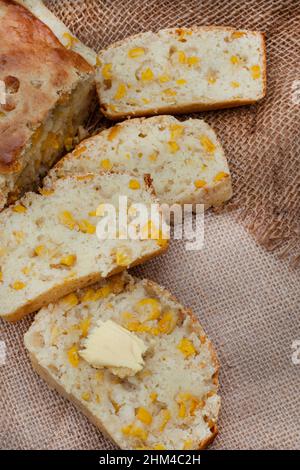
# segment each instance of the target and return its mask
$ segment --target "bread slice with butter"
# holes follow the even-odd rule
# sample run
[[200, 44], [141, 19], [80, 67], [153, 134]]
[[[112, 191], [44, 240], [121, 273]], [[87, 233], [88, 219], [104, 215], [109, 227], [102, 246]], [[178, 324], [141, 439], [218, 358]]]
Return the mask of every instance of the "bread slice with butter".
[[162, 30], [156, 33], [150, 31], [133, 36], [110, 46], [99, 54], [100, 66], [97, 76], [97, 85], [102, 111], [109, 119], [119, 119], [128, 116], [142, 116], [167, 113], [181, 113], [238, 106], [253, 103], [263, 98], [266, 92], [266, 58], [264, 37], [262, 33], [244, 30], [236, 30], [232, 28], [211, 26], [211, 27], [176, 28]]
[[[74, 402], [93, 423], [123, 449], [203, 449], [213, 440], [217, 432], [217, 421], [220, 405], [218, 393], [218, 362], [213, 347], [193, 313], [184, 307], [164, 288], [148, 280], [139, 280], [126, 273], [122, 273], [87, 289], [81, 290], [41, 310], [25, 336], [25, 344], [34, 368], [57, 391]], [[143, 346], [138, 347], [135, 363], [127, 343], [129, 334], [134, 335]], [[97, 342], [98, 348], [91, 345], [91, 337], [101, 338], [101, 326], [106, 325], [105, 333], [106, 343]], [[142, 368], [138, 367], [141, 355], [143, 360]]]
[[174, 204], [204, 204], [206, 208], [210, 206], [218, 206], [232, 197], [231, 179], [227, 161], [220, 143], [212, 128], [202, 120], [196, 119], [189, 119], [181, 122], [172, 116], [157, 116], [148, 119], [140, 118], [128, 120], [109, 129], [105, 130], [81, 143], [76, 149], [61, 160], [50, 172], [46, 180], [52, 180], [69, 175], [87, 172], [110, 171], [129, 171], [138, 175], [151, 174], [155, 191], [161, 203]]
[[[64, 296], [79, 287], [83, 287], [148, 259], [159, 254], [167, 248], [168, 242], [158, 228], [149, 234], [142, 231], [140, 238], [132, 238], [120, 239], [121, 233], [109, 234], [104, 227], [102, 235], [107, 239], [98, 238], [96, 231], [97, 223], [107, 219], [105, 204], [110, 204], [113, 210], [119, 211], [119, 195], [127, 196], [128, 218], [128, 230], [132, 221], [136, 218], [134, 204], [141, 202], [148, 211], [150, 223], [150, 208], [158, 206], [149, 178], [135, 177], [129, 174], [115, 174], [108, 173], [101, 175], [91, 174], [64, 178], [42, 190], [42, 194], [28, 193], [14, 205], [4, 210], [0, 215], [0, 316], [7, 320], [14, 321]], [[117, 211], [116, 230], [121, 219]], [[159, 222], [161, 222], [159, 209], [156, 210]]]
[[[95, 98], [95, 69], [82, 56], [63, 46], [52, 31], [28, 9], [12, 0], [0, 0], [0, 55], [1, 59], [0, 80], [0, 210], [6, 205], [16, 200], [23, 192], [31, 190], [64, 153], [72, 149], [82, 138], [82, 129], [88, 117], [91, 105]], [[2, 87], [4, 92], [2, 97]]]

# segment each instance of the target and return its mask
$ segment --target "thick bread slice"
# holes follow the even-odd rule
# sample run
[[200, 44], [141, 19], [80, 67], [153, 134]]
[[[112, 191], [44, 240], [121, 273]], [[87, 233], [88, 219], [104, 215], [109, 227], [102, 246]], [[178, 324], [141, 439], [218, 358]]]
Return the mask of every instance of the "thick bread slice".
[[[120, 194], [128, 197], [128, 208], [134, 203], [144, 203], [149, 211], [150, 205], [158, 203], [148, 178], [134, 178], [128, 174], [106, 174], [102, 175], [89, 175], [65, 178], [56, 182], [54, 186], [43, 190], [43, 195], [28, 193], [15, 205], [3, 211], [0, 215], [0, 293], [1, 300], [0, 316], [9, 321], [14, 321], [71, 292], [76, 288], [83, 287], [139, 263], [158, 254], [167, 248], [168, 242], [160, 238], [129, 239], [99, 239], [96, 234], [96, 225], [100, 218], [96, 217], [96, 210], [101, 204], [110, 203], [118, 210]], [[135, 217], [128, 214], [129, 221]], [[133, 189], [130, 189], [134, 181]]]
[[[148, 280], [139, 280], [123, 273], [86, 290], [78, 291], [72, 306], [68, 298], [41, 310], [37, 315], [33, 324], [25, 336], [25, 344], [35, 369], [49, 384], [77, 405], [100, 430], [106, 432], [116, 444], [125, 449], [202, 449], [212, 441], [217, 432], [217, 420], [221, 398], [217, 395], [218, 385], [218, 363], [214, 349], [198, 321], [190, 310], [186, 309], [168, 292], [158, 285]], [[118, 378], [106, 368], [99, 370], [89, 365], [77, 352], [85, 346], [85, 338], [97, 324], [99, 320], [111, 320], [134, 332], [149, 348], [144, 357], [145, 367], [134, 376], [123, 379]], [[141, 305], [148, 305], [149, 309], [141, 309]], [[154, 311], [150, 308], [154, 302]]]
[[228, 200], [232, 195], [231, 179], [227, 162], [223, 149], [212, 128], [202, 120], [192, 119], [181, 122], [171, 116], [158, 116], [146, 119], [142, 118], [131, 119], [86, 140], [71, 153], [62, 159], [50, 172], [47, 181], [73, 174], [106, 170], [129, 171], [138, 175], [151, 174], [155, 191], [161, 203], [166, 203], [170, 204], [201, 203], [208, 207], [212, 205], [216, 206]]
[[95, 97], [95, 69], [80, 55], [64, 47], [49, 28], [26, 8], [12, 0], [0, 0], [0, 55], [3, 59], [0, 71], [0, 80], [5, 86], [5, 97], [0, 102], [0, 210], [8, 203], [16, 200], [23, 192], [31, 190], [64, 153], [71, 150], [82, 138], [81, 130], [86, 121], [90, 111], [90, 107]]
[[142, 116], [166, 113], [181, 113], [236, 106], [253, 103], [265, 96], [266, 90], [266, 61], [264, 37], [262, 33], [249, 31], [237, 31], [231, 28], [211, 26], [187, 29], [165, 29], [156, 33], [150, 32], [142, 33], [128, 38], [111, 46], [99, 54], [101, 64], [97, 76], [97, 86], [103, 113], [109, 118], [118, 119], [128, 116]]

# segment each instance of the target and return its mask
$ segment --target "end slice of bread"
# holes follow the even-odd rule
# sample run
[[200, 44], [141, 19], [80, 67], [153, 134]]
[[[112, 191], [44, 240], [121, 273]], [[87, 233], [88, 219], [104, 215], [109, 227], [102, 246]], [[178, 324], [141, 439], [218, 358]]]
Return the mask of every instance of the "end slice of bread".
[[[106, 239], [99, 239], [96, 233], [96, 227], [101, 217], [96, 216], [97, 208], [103, 204], [109, 204], [118, 211], [119, 207], [119, 195], [126, 196], [129, 208], [136, 203], [143, 203], [148, 211], [154, 204], [158, 205], [148, 178], [138, 178], [128, 174], [112, 174], [96, 175], [91, 174], [82, 176], [68, 177], [58, 181], [53, 185], [43, 189], [43, 194], [28, 193], [19, 202], [0, 213], [0, 293], [1, 299], [0, 316], [7, 320], [14, 321], [71, 292], [76, 288], [83, 287], [157, 255], [167, 248], [168, 240], [146, 238], [136, 239], [131, 238], [123, 239], [118, 238], [114, 239], [109, 235]], [[135, 217], [133, 213], [127, 217], [129, 221]]]
[[166, 113], [181, 113], [236, 106], [253, 103], [265, 96], [266, 90], [266, 58], [264, 37], [262, 33], [243, 30], [238, 31], [231, 28], [210, 26], [206, 27], [165, 29], [156, 33], [148, 32], [136, 35], [117, 43], [102, 51], [99, 56], [101, 63], [97, 76], [98, 92], [103, 113], [110, 119], [118, 119], [128, 116], [141, 116]]
[[[76, 302], [70, 303], [68, 298], [42, 309], [37, 315], [33, 324], [25, 336], [25, 345], [28, 350], [34, 368], [50, 385], [76, 404], [93, 423], [123, 449], [203, 449], [213, 440], [217, 432], [217, 421], [220, 405], [218, 393], [218, 363], [214, 349], [195, 316], [162, 287], [148, 280], [140, 280], [123, 273], [75, 294]], [[99, 320], [105, 321], [110, 320], [133, 332], [147, 345], [148, 349], [144, 357], [144, 368], [134, 376], [122, 380], [106, 368], [96, 370], [77, 353], [85, 346], [86, 337], [97, 325]]]
[[222, 147], [213, 129], [203, 121], [198, 119], [189, 119], [182, 122], [171, 116], [165, 115], [146, 119], [142, 118], [132, 119], [105, 130], [81, 143], [76, 149], [61, 160], [50, 172], [46, 182], [69, 175], [88, 172], [111, 171], [129, 171], [137, 175], [151, 174], [155, 191], [161, 203], [174, 204], [204, 204], [206, 208], [210, 206], [217, 206], [228, 200], [232, 195], [231, 179], [227, 161]]

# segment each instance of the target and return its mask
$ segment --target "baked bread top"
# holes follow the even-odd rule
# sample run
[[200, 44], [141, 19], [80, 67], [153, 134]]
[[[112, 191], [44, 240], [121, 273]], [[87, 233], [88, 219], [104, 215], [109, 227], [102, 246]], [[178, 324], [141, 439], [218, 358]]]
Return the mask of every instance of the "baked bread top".
[[94, 74], [94, 69], [81, 56], [67, 49], [61, 44], [52, 31], [23, 6], [12, 0], [0, 0], [0, 79], [5, 83], [6, 91], [6, 104], [0, 104], [0, 174], [4, 175], [21, 171], [22, 167], [21, 154], [39, 125], [45, 118], [50, 111], [60, 100], [64, 100], [66, 94], [70, 93], [82, 77]]

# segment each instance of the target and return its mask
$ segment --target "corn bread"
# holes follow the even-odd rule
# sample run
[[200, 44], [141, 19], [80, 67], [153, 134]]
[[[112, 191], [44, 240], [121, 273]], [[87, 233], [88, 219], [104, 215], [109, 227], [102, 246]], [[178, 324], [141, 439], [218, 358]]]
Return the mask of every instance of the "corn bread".
[[74, 151], [62, 159], [58, 163], [50, 172], [46, 181], [78, 173], [106, 171], [130, 171], [137, 175], [151, 174], [155, 191], [161, 203], [175, 204], [198, 203], [204, 204], [206, 208], [210, 206], [217, 206], [231, 198], [232, 192], [230, 173], [223, 149], [212, 128], [202, 120], [191, 119], [181, 122], [171, 116], [157, 116], [148, 119], [140, 118], [128, 120], [110, 129], [105, 130], [81, 143]]
[[157, 204], [157, 200], [153, 195], [153, 189], [148, 177], [142, 178], [133, 177], [129, 174], [106, 174], [100, 175], [91, 174], [60, 179], [54, 185], [43, 188], [42, 194], [28, 193], [14, 205], [4, 210], [0, 215], [0, 295], [1, 299], [0, 316], [7, 320], [14, 321], [69, 293], [79, 287], [83, 287], [157, 255], [167, 248], [168, 243], [160, 233], [135, 239], [131, 238], [122, 239], [109, 236], [105, 239], [100, 239], [96, 233], [96, 227], [101, 218], [101, 207], [109, 203], [118, 211], [120, 194], [128, 198], [128, 222], [136, 217], [129, 210], [136, 203], [143, 203], [148, 210], [152, 204]]
[[89, 114], [89, 109], [95, 94], [95, 69], [78, 54], [64, 47], [55, 36], [52, 31], [25, 7], [12, 0], [0, 0], [0, 54], [1, 58], [0, 79], [5, 85], [5, 100], [0, 106], [0, 209], [14, 200], [26, 190], [30, 190], [66, 150], [71, 150], [80, 139], [80, 130]]
[[266, 62], [264, 37], [262, 33], [243, 30], [238, 31], [231, 28], [210, 26], [212, 27], [177, 28], [162, 30], [156, 33], [148, 32], [133, 36], [110, 46], [99, 54], [100, 65], [97, 75], [97, 85], [102, 111], [109, 119], [120, 119], [126, 116], [142, 116], [167, 113], [181, 113], [236, 106], [253, 103], [265, 96], [266, 90]]
[[[217, 431], [217, 421], [221, 398], [217, 395], [218, 387], [218, 363], [214, 349], [195, 316], [160, 286], [148, 280], [139, 280], [123, 273], [91, 287], [74, 293], [72, 299], [66, 298], [41, 310], [25, 336], [25, 342], [34, 368], [49, 384], [77, 405], [99, 429], [106, 433], [121, 449], [153, 449], [158, 450], [171, 449], [202, 449], [212, 441]], [[112, 321], [133, 333], [145, 343], [148, 349], [144, 355], [144, 368], [135, 375], [120, 379], [108, 368], [96, 369], [83, 359], [80, 352], [100, 320], [104, 322]], [[116, 349], [120, 346], [114, 343]]]

